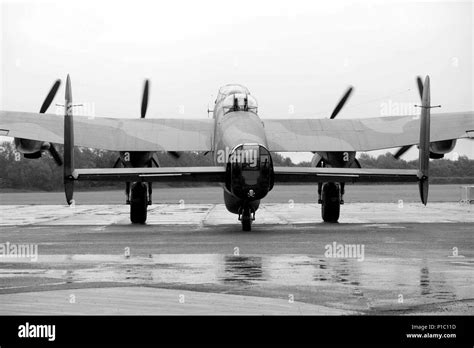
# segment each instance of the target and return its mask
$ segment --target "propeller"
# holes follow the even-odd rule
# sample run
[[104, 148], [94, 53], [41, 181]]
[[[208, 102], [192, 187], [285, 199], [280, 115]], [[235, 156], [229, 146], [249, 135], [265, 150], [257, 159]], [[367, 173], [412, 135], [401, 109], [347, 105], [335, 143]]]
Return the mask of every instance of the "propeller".
[[57, 79], [51, 88], [42, 105], [40, 109], [39, 113], [45, 113], [51, 104], [60, 86], [61, 82], [61, 80], [59, 79]]
[[345, 93], [339, 102], [336, 106], [332, 113], [330, 117], [330, 119], [334, 119], [338, 114], [344, 106], [347, 101], [351, 95], [353, 91], [353, 87], [351, 86], [350, 86]]
[[423, 82], [421, 76], [417, 76], [416, 81], [417, 81], [418, 91], [419, 89], [420, 99], [424, 98], [423, 97]]
[[141, 114], [141, 118], [145, 118], [145, 116], [147, 111], [149, 92], [149, 81], [150, 80], [146, 79], [144, 85], [143, 93], [142, 97]]
[[[147, 110], [149, 97], [150, 83], [149, 79], [145, 79], [144, 84], [142, 97], [141, 110], [141, 118], [145, 118]], [[180, 154], [177, 152], [171, 151], [166, 153], [168, 153], [168, 154], [176, 159], [180, 158]], [[114, 165], [114, 168], [118, 166], [119, 165], [121, 161], [121, 157], [118, 157]], [[157, 158], [152, 158], [152, 160], [157, 167], [159, 166], [158, 163]]]
[[49, 151], [54, 160], [58, 166], [61, 166], [63, 163], [62, 159], [58, 152], [54, 146], [54, 145], [50, 143]]
[[[148, 79], [146, 79], [144, 85], [142, 98], [141, 111], [141, 118], [145, 118], [147, 110], [149, 95], [149, 87], [150, 83]], [[168, 154], [174, 158], [176, 159], [180, 158], [180, 154], [177, 152], [173, 151], [169, 151]]]
[[[395, 159], [398, 159], [412, 147], [414, 145], [409, 145], [401, 147], [394, 155], [393, 155]], [[423, 95], [423, 81], [421, 76], [417, 76], [416, 79], [418, 90], [420, 95], [420, 99], [422, 99]]]
[[[346, 91], [341, 99], [334, 109], [330, 117], [330, 119], [334, 119], [338, 114], [344, 106], [350, 97], [352, 93], [354, 88], [353, 86], [349, 86], [349, 87]], [[319, 164], [320, 160], [320, 158], [316, 163], [314, 164]], [[315, 150], [311, 152], [314, 154], [316, 154]]]
[[[59, 88], [61, 83], [61, 79], [57, 79], [54, 83], [44, 101], [40, 109], [39, 113], [45, 113], [51, 104]], [[64, 163], [63, 162], [58, 152], [52, 143], [50, 143], [49, 146], [48, 150], [53, 158], [57, 165], [60, 166]]]
[[395, 159], [398, 159], [414, 145], [407, 145], [402, 147], [393, 155]]

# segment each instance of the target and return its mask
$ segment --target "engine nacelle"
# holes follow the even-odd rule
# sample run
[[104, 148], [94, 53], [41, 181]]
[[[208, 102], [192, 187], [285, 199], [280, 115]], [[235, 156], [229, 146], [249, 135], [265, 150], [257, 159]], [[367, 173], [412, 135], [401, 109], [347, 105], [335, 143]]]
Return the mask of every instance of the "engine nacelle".
[[18, 138], [14, 138], [15, 147], [17, 151], [24, 154], [26, 158], [37, 158], [41, 157], [41, 152], [49, 149], [51, 145], [47, 142], [25, 139]]
[[451, 152], [454, 148], [456, 144], [456, 139], [451, 139], [453, 140], [448, 140], [433, 142], [430, 143], [430, 158], [438, 159], [444, 157], [444, 154]]
[[318, 152], [314, 154], [311, 163], [311, 167], [317, 167], [322, 160], [326, 166], [338, 168], [361, 168], [356, 158], [356, 152], [351, 152]]
[[147, 151], [131, 151], [127, 152], [125, 151], [121, 151], [120, 153], [120, 157], [122, 161], [122, 163], [126, 164], [126, 166], [135, 167], [147, 167], [152, 159], [153, 155], [153, 152]]

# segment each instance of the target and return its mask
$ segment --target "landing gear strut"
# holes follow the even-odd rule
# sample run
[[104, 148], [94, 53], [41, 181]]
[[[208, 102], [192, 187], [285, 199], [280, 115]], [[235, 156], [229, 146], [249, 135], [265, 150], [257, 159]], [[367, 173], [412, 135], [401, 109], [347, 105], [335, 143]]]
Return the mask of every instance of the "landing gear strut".
[[255, 213], [251, 208], [247, 206], [242, 208], [240, 213], [239, 214], [239, 220], [241, 221], [242, 225], [242, 230], [245, 231], [251, 231], [251, 225], [253, 220], [255, 220]]
[[[331, 182], [322, 184], [322, 193], [320, 197], [322, 218], [324, 222], [337, 223], [339, 218], [340, 212], [341, 197], [340, 192], [340, 186], [338, 183]], [[318, 193], [320, 193], [319, 184], [318, 186]]]
[[126, 182], [125, 188], [126, 200], [126, 204], [130, 204], [130, 182]]
[[147, 205], [152, 205], [152, 183], [150, 182], [147, 183], [148, 187], [148, 196]]
[[142, 182], [136, 182], [132, 184], [130, 195], [130, 219], [132, 223], [145, 224], [147, 217], [147, 208], [148, 204], [147, 191], [147, 185]]

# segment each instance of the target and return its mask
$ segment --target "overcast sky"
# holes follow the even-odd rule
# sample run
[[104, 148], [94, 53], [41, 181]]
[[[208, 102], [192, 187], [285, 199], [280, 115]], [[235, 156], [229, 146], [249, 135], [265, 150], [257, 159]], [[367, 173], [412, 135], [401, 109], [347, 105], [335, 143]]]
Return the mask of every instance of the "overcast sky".
[[[440, 112], [473, 111], [473, 2], [341, 1], [256, 0], [248, 1], [98, 1], [1, 1], [1, 73], [0, 106], [1, 110], [37, 111], [54, 80], [71, 74], [74, 101], [88, 106], [86, 112], [94, 112], [97, 117], [139, 117], [143, 78], [151, 78], [151, 97], [147, 117], [207, 117], [207, 107], [214, 99], [219, 86], [229, 83], [245, 84], [259, 102], [259, 113], [262, 118], [328, 117], [349, 84], [356, 88], [353, 96], [338, 118], [371, 117], [412, 112], [412, 105], [419, 102], [415, 81], [415, 75], [431, 75], [431, 103], [443, 105]], [[458, 141], [455, 152], [474, 158], [474, 141]], [[64, 97], [64, 84], [54, 102], [62, 104]], [[291, 158], [298, 160], [311, 158], [308, 153]], [[412, 149], [407, 159], [416, 157], [417, 151]], [[56, 112], [54, 105], [48, 112]]]

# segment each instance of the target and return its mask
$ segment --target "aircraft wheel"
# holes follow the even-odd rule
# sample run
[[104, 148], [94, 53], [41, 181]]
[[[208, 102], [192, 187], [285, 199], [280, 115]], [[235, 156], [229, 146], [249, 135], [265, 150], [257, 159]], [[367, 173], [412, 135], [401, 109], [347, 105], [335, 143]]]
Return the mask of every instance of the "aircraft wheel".
[[132, 223], [145, 224], [147, 217], [147, 208], [148, 204], [147, 197], [147, 188], [145, 184], [141, 182], [137, 182], [132, 185], [131, 191], [130, 208], [130, 219]]
[[248, 218], [242, 218], [242, 230], [245, 231], [251, 231], [251, 222], [252, 222], [250, 218], [251, 217], [246, 217]]
[[251, 229], [252, 219], [250, 214], [250, 210], [247, 209], [246, 208], [242, 214], [241, 220], [242, 226], [242, 231], [251, 231]]
[[339, 218], [340, 212], [340, 196], [339, 185], [335, 183], [324, 183], [322, 190], [322, 203], [321, 208], [322, 218], [324, 222], [337, 223]]

